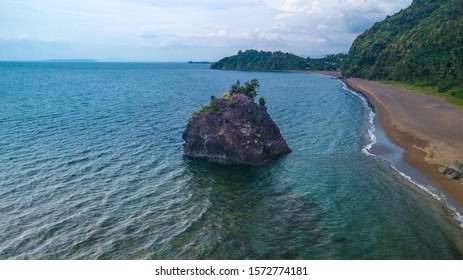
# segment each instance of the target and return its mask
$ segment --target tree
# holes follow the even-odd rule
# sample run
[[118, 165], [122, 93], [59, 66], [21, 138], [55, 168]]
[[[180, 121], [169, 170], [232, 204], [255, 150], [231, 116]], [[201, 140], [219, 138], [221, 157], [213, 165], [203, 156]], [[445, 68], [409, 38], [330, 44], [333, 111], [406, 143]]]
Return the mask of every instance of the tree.
[[239, 79], [234, 85], [233, 84], [229, 92], [230, 96], [231, 95], [239, 93], [244, 94], [249, 97], [253, 99], [257, 96], [257, 92], [256, 91], [260, 86], [258, 80], [254, 78], [250, 81], [245, 82], [244, 86], [242, 86], [241, 87]]

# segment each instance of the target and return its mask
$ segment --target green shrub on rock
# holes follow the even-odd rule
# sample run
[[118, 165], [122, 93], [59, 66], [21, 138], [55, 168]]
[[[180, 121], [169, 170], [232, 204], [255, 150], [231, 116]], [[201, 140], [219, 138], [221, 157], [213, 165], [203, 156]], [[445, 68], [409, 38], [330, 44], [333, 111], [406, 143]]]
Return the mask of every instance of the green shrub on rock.
[[257, 96], [257, 92], [256, 91], [260, 86], [258, 80], [254, 78], [250, 81], [248, 81], [242, 86], [241, 87], [239, 79], [234, 85], [233, 84], [229, 92], [230, 96], [231, 95], [239, 93], [244, 94], [249, 97], [253, 99]]

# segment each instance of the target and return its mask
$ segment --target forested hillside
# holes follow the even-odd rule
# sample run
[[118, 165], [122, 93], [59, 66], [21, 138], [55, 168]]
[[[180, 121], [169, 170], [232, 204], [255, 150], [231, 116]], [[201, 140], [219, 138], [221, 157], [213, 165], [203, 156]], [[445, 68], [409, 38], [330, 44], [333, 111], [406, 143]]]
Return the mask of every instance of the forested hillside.
[[377, 23], [358, 37], [354, 42], [349, 52], [343, 68], [343, 75], [372, 79], [392, 80], [408, 82], [421, 86], [432, 86], [437, 88], [439, 92], [446, 92], [457, 98], [463, 98], [463, 0], [414, 0], [411, 6], [392, 16], [387, 17], [384, 21]]
[[226, 57], [211, 65], [211, 69], [236, 70], [249, 70], [272, 71], [302, 71], [319, 70], [336, 71], [340, 69], [347, 54], [330, 54], [323, 58], [305, 58], [289, 53], [284, 53], [280, 51], [275, 52], [271, 52], [252, 50], [247, 50], [245, 51], [239, 51], [237, 55]]
[[284, 53], [280, 51], [276, 52], [270, 52], [251, 50], [242, 51], [240, 50], [237, 55], [226, 57], [211, 65], [211, 69], [238, 70], [263, 70], [267, 71], [288, 70], [300, 70], [305, 68], [305, 59], [290, 53]]

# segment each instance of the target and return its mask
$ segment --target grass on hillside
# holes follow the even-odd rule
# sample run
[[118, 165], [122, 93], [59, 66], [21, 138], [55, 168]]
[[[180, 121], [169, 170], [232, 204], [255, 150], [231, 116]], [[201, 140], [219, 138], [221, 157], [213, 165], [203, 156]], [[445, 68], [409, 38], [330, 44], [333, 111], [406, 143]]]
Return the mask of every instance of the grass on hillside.
[[403, 82], [382, 80], [381, 83], [392, 85], [404, 88], [415, 93], [429, 95], [443, 98], [446, 101], [457, 106], [463, 111], [463, 99], [453, 96], [450, 91], [440, 92], [436, 86], [423, 86], [415, 84], [411, 84]]

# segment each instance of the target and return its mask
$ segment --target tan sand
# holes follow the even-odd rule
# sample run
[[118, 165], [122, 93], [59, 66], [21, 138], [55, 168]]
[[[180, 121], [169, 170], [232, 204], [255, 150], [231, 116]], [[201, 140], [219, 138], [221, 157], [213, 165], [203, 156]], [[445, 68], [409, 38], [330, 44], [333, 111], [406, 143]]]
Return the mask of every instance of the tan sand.
[[440, 98], [416, 93], [398, 86], [354, 78], [344, 79], [348, 86], [366, 95], [375, 107], [381, 125], [391, 140], [397, 145], [405, 149], [404, 160], [416, 169], [446, 193], [452, 196], [462, 209], [463, 205], [463, 181], [451, 181], [438, 171], [439, 167], [447, 166], [455, 159], [463, 161], [463, 113], [459, 108], [444, 101]]
[[315, 73], [326, 75], [334, 78], [341, 78], [341, 72], [333, 71], [315, 71]]

